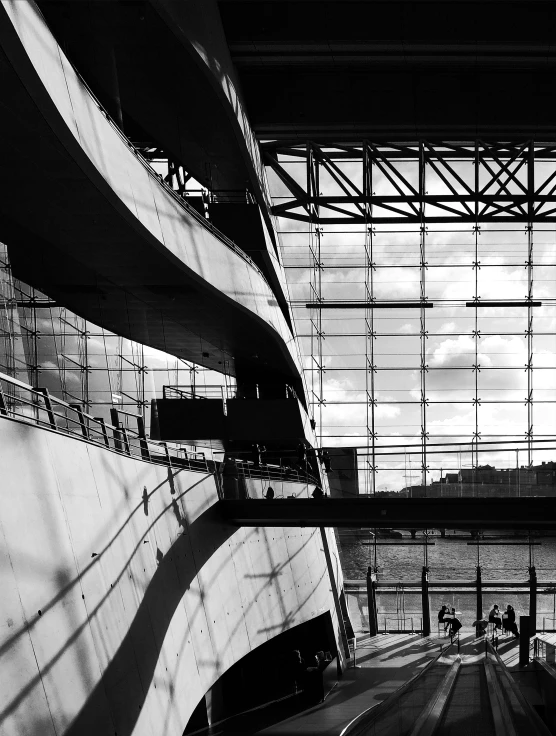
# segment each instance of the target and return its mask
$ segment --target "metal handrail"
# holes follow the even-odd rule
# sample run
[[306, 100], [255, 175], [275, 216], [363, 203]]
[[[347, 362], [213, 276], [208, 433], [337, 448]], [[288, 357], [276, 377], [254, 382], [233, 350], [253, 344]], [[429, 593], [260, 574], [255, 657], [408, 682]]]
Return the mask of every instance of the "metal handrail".
[[[50, 394], [46, 389], [36, 388], [0, 372], [0, 415], [21, 421], [30, 422], [45, 428], [67, 434], [102, 446], [107, 449], [170, 467], [180, 467], [197, 472], [220, 473], [220, 463], [207, 460], [203, 451], [191, 451], [142, 437], [138, 431], [124, 426], [118, 427], [86, 412], [77, 404], [71, 404]], [[272, 481], [288, 481], [315, 485], [319, 482], [310, 475], [302, 475], [297, 471], [276, 466], [263, 464], [257, 468], [251, 461], [235, 461], [240, 477]], [[3, 383], [18, 391], [19, 395], [5, 391]], [[127, 415], [136, 416], [128, 412], [118, 411]], [[24, 411], [18, 411], [22, 406]]]
[[163, 385], [163, 399], [181, 399], [185, 400], [198, 399], [206, 399], [211, 398], [216, 399], [235, 398], [236, 388], [222, 384], [206, 385], [182, 384], [180, 385]]
[[511, 675], [499, 654], [489, 641], [485, 639], [486, 657], [490, 656], [491, 660], [495, 666], [495, 673], [497, 678], [501, 685], [501, 692], [506, 698], [506, 705], [511, 713], [515, 709], [509, 701], [508, 695], [511, 691], [517, 702], [517, 710], [524, 714], [528, 721], [529, 732], [533, 736], [549, 736], [549, 731], [544, 723], [536, 712], [529, 704], [515, 681]]
[[[171, 467], [181, 467], [197, 472], [212, 473], [217, 471], [216, 464], [207, 460], [203, 452], [186, 452], [181, 448], [169, 448], [166, 443], [161, 443], [139, 437], [138, 433], [123, 427], [116, 427], [101, 418], [95, 417], [86, 412], [77, 404], [72, 405], [50, 394], [47, 389], [35, 388], [0, 372], [0, 415], [20, 421], [29, 422], [51, 430], [77, 437], [82, 440], [98, 444], [107, 449]], [[11, 388], [11, 392], [4, 390], [3, 384]], [[145, 447], [148, 447], [148, 457], [145, 456]], [[18, 391], [19, 395], [15, 395], [14, 390]], [[130, 437], [128, 432], [136, 436]]]
[[438, 654], [421, 670], [414, 675], [405, 683], [392, 693], [390, 696], [380, 703], [367, 709], [354, 718], [342, 731], [340, 736], [363, 736], [365, 732], [361, 729], [366, 729], [383, 714], [385, 713], [407, 692], [427, 673], [435, 666], [442, 657], [446, 656], [447, 651], [453, 646], [455, 646], [455, 642], [451, 642], [441, 649]]
[[242, 460], [236, 459], [236, 465], [241, 477], [252, 479], [261, 479], [285, 482], [303, 483], [310, 485], [320, 485], [320, 483], [313, 475], [289, 468], [285, 468], [281, 466], [262, 463], [256, 467], [253, 461]]
[[[395, 621], [399, 624], [403, 621], [403, 628], [399, 626], [397, 630], [405, 631], [414, 632], [416, 631], [414, 624], [414, 620], [418, 620], [420, 625], [417, 631], [423, 631], [422, 617], [418, 615], [420, 614], [417, 611], [415, 616], [408, 615], [390, 616], [384, 616], [384, 634], [388, 634], [387, 625], [387, 621]], [[411, 627], [407, 630], [406, 625], [407, 620], [411, 622]]]

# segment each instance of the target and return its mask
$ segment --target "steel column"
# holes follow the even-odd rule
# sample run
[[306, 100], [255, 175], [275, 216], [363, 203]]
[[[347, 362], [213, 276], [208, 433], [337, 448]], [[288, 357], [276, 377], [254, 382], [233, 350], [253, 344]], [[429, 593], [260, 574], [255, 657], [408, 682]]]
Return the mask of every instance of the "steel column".
[[534, 636], [536, 633], [537, 600], [537, 576], [535, 567], [531, 566], [529, 569], [529, 586], [530, 590], [529, 613], [530, 622], [529, 623], [529, 630], [530, 636]]
[[368, 612], [370, 636], [374, 636], [378, 634], [378, 622], [376, 596], [376, 584], [377, 576], [375, 571], [374, 573], [369, 565], [366, 578], [367, 590]]
[[427, 566], [423, 566], [422, 571], [421, 583], [422, 605], [423, 627], [423, 636], [429, 636], [431, 632], [430, 617], [429, 581], [429, 569]]

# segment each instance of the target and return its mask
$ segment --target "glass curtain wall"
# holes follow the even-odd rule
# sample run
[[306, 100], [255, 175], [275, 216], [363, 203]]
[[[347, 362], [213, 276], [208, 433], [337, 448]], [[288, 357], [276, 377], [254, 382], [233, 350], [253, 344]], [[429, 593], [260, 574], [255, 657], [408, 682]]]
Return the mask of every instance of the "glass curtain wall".
[[[556, 224], [512, 222], [423, 222], [375, 223], [369, 211], [369, 223], [325, 223], [314, 205], [314, 223], [277, 217], [293, 315], [303, 354], [320, 445], [358, 447], [360, 493], [394, 492], [428, 487], [451, 474], [450, 494], [457, 495], [471, 477], [478, 485], [503, 483], [521, 495], [529, 493], [534, 482], [525, 471], [556, 459]], [[307, 191], [308, 161], [285, 155], [278, 158], [283, 171]], [[333, 162], [343, 177], [362, 192], [362, 162], [344, 158]], [[322, 166], [318, 178], [318, 193], [324, 200], [344, 192]], [[267, 169], [275, 205], [281, 205], [293, 196], [271, 167]], [[376, 166], [372, 194], [398, 196], [395, 188]], [[338, 303], [357, 301], [363, 304], [393, 302], [398, 306], [386, 308], [339, 308]], [[478, 478], [478, 468], [492, 467], [493, 478]], [[496, 471], [517, 469], [523, 472], [502, 478]], [[354, 204], [341, 204], [342, 209], [359, 215]]]
[[149, 432], [151, 399], [162, 396], [163, 385], [195, 386], [199, 388], [224, 384], [227, 379], [222, 375], [111, 333], [94, 325], [55, 303], [35, 289], [12, 277], [6, 245], [0, 244], [0, 372], [36, 387], [46, 387], [54, 396], [68, 402], [81, 404], [87, 413], [111, 422], [110, 411], [112, 407], [143, 416]]

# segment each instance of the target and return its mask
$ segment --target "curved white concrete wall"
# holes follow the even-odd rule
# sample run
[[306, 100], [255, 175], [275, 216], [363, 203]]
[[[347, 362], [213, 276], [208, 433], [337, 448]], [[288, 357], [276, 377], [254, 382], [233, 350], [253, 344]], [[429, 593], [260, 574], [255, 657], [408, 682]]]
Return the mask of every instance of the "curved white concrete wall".
[[[329, 610], [337, 625], [319, 529], [238, 529], [218, 521], [213, 506], [217, 498], [214, 477], [182, 470], [171, 473], [166, 468], [114, 453], [89, 443], [17, 421], [0, 418], [0, 732], [1, 736], [108, 735], [181, 736], [192, 710], [203, 695], [227, 668], [274, 635]], [[337, 575], [341, 575], [332, 529], [327, 534]]]
[[[17, 35], [17, 41], [6, 43], [5, 51], [40, 110], [75, 161], [88, 168], [92, 165], [106, 194], [132, 226], [144, 226], [142, 231], [164, 258], [172, 258], [177, 268], [184, 270], [258, 317], [274, 329], [300, 374], [301, 363], [295, 341], [272, 291], [260, 272], [235, 253], [185, 210], [176, 199], [162, 187], [154, 174], [142, 164], [116, 128], [107, 120], [69, 62], [49, 30], [36, 6], [29, 0], [2, 0], [1, 5]], [[110, 264], [99, 263], [98, 267], [110, 281], [112, 275]]]

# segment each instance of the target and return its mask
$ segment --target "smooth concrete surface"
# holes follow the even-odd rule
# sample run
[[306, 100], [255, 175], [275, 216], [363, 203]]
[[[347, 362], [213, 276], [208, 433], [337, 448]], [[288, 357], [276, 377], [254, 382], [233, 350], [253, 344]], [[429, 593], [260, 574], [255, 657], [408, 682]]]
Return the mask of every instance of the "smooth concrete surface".
[[[330, 610], [335, 631], [338, 627], [319, 530], [238, 529], [224, 523], [216, 513], [216, 485], [213, 475], [174, 470], [111, 452], [96, 445], [3, 417], [0, 421], [0, 591], [0, 733], [4, 736], [104, 736], [108, 734], [180, 736], [194, 707], [224, 671], [256, 647], [283, 631]], [[333, 533], [327, 539], [336, 559], [335, 574], [341, 576]]]
[[[55, 2], [45, 0], [38, 3], [53, 33], [70, 58], [106, 107], [123, 116], [123, 127], [128, 137], [142, 145], [159, 147], [174, 161], [178, 162], [202, 185], [218, 191], [221, 198], [237, 199], [247, 188], [252, 192], [259, 206], [255, 208], [263, 217], [258, 234], [259, 264], [288, 316], [285, 295], [287, 291], [283, 270], [276, 257], [276, 236], [270, 211], [270, 199], [259, 149], [249, 125], [223, 31], [216, 0], [193, 0], [173, 2], [153, 0], [142, 4], [98, 1], [86, 2]], [[214, 223], [244, 250], [248, 250], [244, 232], [237, 235]], [[118, 93], [118, 109], [114, 110], [114, 88]]]
[[0, 9], [0, 40], [3, 48], [2, 69], [5, 108], [0, 127], [6, 146], [2, 177], [10, 182], [0, 207], [4, 215], [0, 235], [8, 244], [15, 274], [91, 321], [114, 332], [217, 370], [234, 372], [239, 361], [251, 372], [270, 371], [289, 379], [302, 395], [299, 352], [273, 291], [260, 272], [196, 219], [141, 161], [114, 125], [106, 118], [53, 37], [36, 6], [31, 1], [3, 0]]

